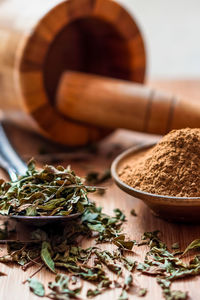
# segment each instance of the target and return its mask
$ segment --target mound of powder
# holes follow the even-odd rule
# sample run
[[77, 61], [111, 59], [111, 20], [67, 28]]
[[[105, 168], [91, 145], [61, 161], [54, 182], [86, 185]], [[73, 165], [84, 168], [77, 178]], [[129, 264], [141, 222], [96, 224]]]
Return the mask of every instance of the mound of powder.
[[200, 197], [200, 129], [195, 129], [185, 128], [187, 129], [175, 130], [172, 131], [162, 138], [160, 142], [156, 146], [149, 150], [142, 156], [137, 158], [131, 157], [124, 166], [119, 175], [122, 181], [134, 188], [154, 194], [183, 197]]

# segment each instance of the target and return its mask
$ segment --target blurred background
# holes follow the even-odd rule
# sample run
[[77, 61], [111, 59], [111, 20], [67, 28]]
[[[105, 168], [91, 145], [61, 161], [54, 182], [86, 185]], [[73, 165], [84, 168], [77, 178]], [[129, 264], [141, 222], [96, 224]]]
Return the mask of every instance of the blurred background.
[[[112, 77], [118, 62], [122, 69], [118, 71], [124, 72], [124, 65], [129, 68], [131, 64], [125, 55], [113, 50], [114, 58], [110, 59], [106, 52], [102, 42], [98, 35], [98, 30], [104, 32], [98, 23], [75, 24], [76, 26], [69, 29], [70, 33], [66, 43], [66, 37], [59, 34], [66, 21], [65, 9], [60, 9], [60, 15], [51, 14], [55, 17], [49, 17], [37, 27], [39, 20], [53, 7], [61, 0], [34, 0], [31, 5], [27, 0], [0, 0], [0, 19], [2, 23], [0, 30], [1, 41], [0, 46], [0, 80], [1, 96], [3, 100], [0, 104], [5, 104], [5, 111], [6, 119], [16, 119], [27, 128], [31, 127], [35, 122], [37, 126], [36, 130], [42, 135], [48, 136], [50, 140], [59, 143], [74, 146], [79, 142], [75, 143], [71, 137], [80, 137], [84, 140], [77, 145], [83, 145], [92, 142], [92, 134], [85, 133], [85, 139], [79, 134], [71, 134], [71, 129], [59, 130], [67, 127], [65, 119], [83, 121], [82, 119], [70, 116], [64, 117], [64, 112], [58, 113], [58, 107], [51, 107], [55, 100], [55, 96], [60, 74], [66, 69], [84, 70], [88, 63], [86, 72], [104, 74], [107, 69]], [[172, 93], [184, 99], [199, 99], [200, 91], [200, 43], [199, 39], [200, 27], [200, 0], [167, 0], [116, 0], [130, 13], [137, 22], [146, 42], [147, 68], [144, 67], [143, 50], [139, 49], [140, 57], [132, 61], [139, 70], [132, 73], [143, 82], [143, 70], [147, 70], [147, 84], [152, 87]], [[79, 11], [87, 11], [87, 4], [90, 8], [92, 1], [68, 1], [72, 7], [68, 12], [68, 18], [79, 18]], [[25, 41], [33, 25], [37, 28], [37, 33], [31, 40], [30, 44], [26, 49], [23, 59], [23, 67], [19, 69], [18, 55], [21, 49], [21, 34]], [[107, 128], [122, 128], [138, 130], [137, 127], [117, 123]], [[115, 13], [113, 9], [105, 5], [104, 13], [108, 15], [111, 20]], [[105, 119], [100, 125], [95, 123], [98, 113], [95, 106], [94, 120], [92, 126], [105, 126]], [[24, 140], [24, 136], [16, 138], [16, 145], [24, 149], [24, 144], [19, 142]], [[157, 131], [143, 131], [151, 133], [163, 134], [159, 125]], [[29, 108], [27, 113], [21, 105], [25, 100]], [[32, 153], [32, 143], [26, 151], [28, 158]], [[130, 22], [125, 24], [124, 35], [129, 31]], [[114, 19], [119, 27], [123, 25], [123, 20]], [[19, 82], [19, 77], [12, 75], [19, 73], [23, 80]], [[98, 6], [104, 6], [104, 1], [99, 1]], [[141, 118], [143, 121], [143, 115], [144, 108], [141, 108]], [[58, 42], [53, 42], [58, 33]], [[15, 136], [12, 127], [10, 136]], [[93, 47], [100, 50], [93, 52]], [[18, 109], [21, 114], [15, 114]], [[188, 116], [182, 118], [188, 121]], [[159, 113], [155, 113], [155, 120]], [[146, 125], [138, 129], [143, 130]], [[102, 128], [98, 134], [102, 135]], [[45, 144], [46, 140], [40, 139]], [[188, 107], [184, 110], [188, 113]], [[92, 117], [86, 119], [86, 123]], [[191, 120], [195, 119], [192, 114]], [[51, 101], [46, 101], [47, 97]], [[42, 128], [42, 132], [37, 128]]]
[[145, 36], [148, 58], [148, 63], [149, 67], [148, 74], [151, 79], [165, 78], [194, 79], [200, 77], [200, 4], [200, 0], [166, 0], [120, 0], [119, 2], [125, 6], [134, 16], [138, 22]]

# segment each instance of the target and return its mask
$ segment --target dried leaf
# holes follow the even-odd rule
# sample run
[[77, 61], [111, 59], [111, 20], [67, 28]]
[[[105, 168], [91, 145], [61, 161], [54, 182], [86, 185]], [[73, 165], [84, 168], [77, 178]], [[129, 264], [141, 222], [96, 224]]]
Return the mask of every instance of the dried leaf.
[[123, 221], [127, 220], [126, 219], [126, 216], [124, 214], [120, 209], [117, 208], [113, 210], [117, 219]]
[[183, 253], [182, 256], [184, 255], [191, 250], [198, 249], [200, 249], [200, 239], [195, 239], [197, 240], [192, 241], [186, 248]]
[[55, 265], [53, 260], [51, 256], [51, 247], [49, 243], [45, 241], [42, 244], [41, 254], [41, 258], [47, 267], [54, 273], [56, 273], [55, 269]]
[[42, 297], [44, 297], [45, 293], [45, 289], [43, 284], [37, 280], [33, 278], [31, 279], [30, 277], [28, 280], [29, 283], [29, 287], [32, 292], [36, 295]]
[[81, 286], [78, 287], [73, 289], [69, 288], [69, 285], [70, 279], [67, 275], [63, 274], [57, 274], [54, 282], [49, 282], [48, 286], [52, 291], [51, 293], [47, 295], [49, 298], [54, 299], [66, 299], [66, 300], [71, 298], [76, 299], [80, 298], [78, 296], [82, 288]]
[[128, 240], [129, 241], [125, 240], [125, 236], [126, 235], [122, 234], [113, 239], [113, 243], [119, 247], [130, 250], [132, 250], [132, 248], [135, 243], [134, 241]]
[[101, 175], [99, 172], [93, 171], [89, 172], [86, 176], [86, 181], [90, 184], [99, 184], [105, 182], [111, 178], [111, 173], [109, 169], [105, 170]]
[[131, 215], [136, 217], [137, 216], [137, 212], [136, 214], [135, 209], [132, 209], [130, 213], [131, 213]]
[[109, 289], [112, 282], [110, 280], [106, 279], [104, 280], [103, 280], [98, 284], [97, 288], [92, 290], [93, 289], [89, 289], [87, 292], [87, 297], [90, 298], [96, 297], [96, 296], [101, 294], [107, 290], [108, 289]]
[[125, 268], [130, 272], [132, 272], [135, 267], [136, 267], [137, 263], [137, 262], [132, 260], [131, 258], [127, 257], [122, 257], [121, 260], [122, 261]]
[[95, 250], [95, 253], [99, 260], [107, 266], [108, 268], [109, 269], [115, 273], [119, 275], [120, 273], [121, 275], [122, 270], [120, 266], [116, 264], [110, 252], [108, 251], [101, 251]]
[[[147, 252], [144, 263], [140, 263], [137, 268], [137, 269], [143, 273], [146, 273], [157, 277], [157, 281], [163, 291], [163, 295], [166, 300], [175, 300], [179, 299], [180, 300], [187, 299], [187, 292], [175, 291], [171, 291], [171, 282], [176, 279], [185, 277], [191, 275], [195, 275], [200, 273], [200, 261], [198, 257], [197, 257], [192, 261], [188, 264], [185, 264], [180, 258], [176, 257], [173, 253], [169, 252], [166, 246], [160, 239], [158, 236], [158, 230], [153, 232], [148, 232], [144, 234], [143, 238], [150, 247], [150, 251]], [[159, 276], [162, 275], [162, 277]]]
[[138, 296], [141, 297], [142, 297], [146, 296], [147, 292], [147, 289], [145, 288], [140, 288], [138, 292]]
[[132, 285], [133, 287], [133, 277], [130, 273], [125, 279], [123, 289], [127, 291], [129, 290]]
[[128, 300], [128, 295], [126, 291], [124, 290], [123, 289], [118, 299], [119, 300]]
[[101, 291], [97, 288], [95, 289], [91, 290], [93, 289], [88, 289], [87, 293], [87, 297], [90, 298], [96, 297], [96, 296], [101, 294]]
[[170, 281], [166, 279], [158, 278], [157, 281], [158, 283], [161, 287], [163, 291], [163, 296], [164, 296], [166, 300], [185, 300], [189, 297], [188, 296], [187, 292], [177, 291], [171, 291], [170, 289], [171, 283]]
[[180, 249], [180, 247], [179, 243], [175, 242], [177, 243], [173, 243], [171, 247], [173, 250]]
[[[102, 208], [97, 206], [88, 200], [88, 192], [94, 190], [85, 187], [81, 179], [70, 168], [47, 166], [43, 170], [37, 171], [32, 160], [26, 175], [21, 177], [15, 182], [0, 182], [0, 212], [10, 214], [35, 215], [65, 215], [80, 211], [82, 215], [76, 220], [72, 221], [66, 226], [48, 226], [30, 232], [30, 241], [22, 242], [8, 242], [6, 255], [0, 258], [1, 263], [13, 262], [25, 267], [43, 261], [50, 271], [55, 273], [57, 268], [62, 268], [70, 273], [71, 277], [61, 274], [57, 275], [54, 282], [49, 283], [50, 292], [47, 296], [51, 299], [67, 300], [71, 298], [77, 298], [81, 290], [81, 286], [76, 287], [79, 278], [96, 284], [95, 289], [88, 289], [87, 297], [94, 297], [113, 287], [118, 288], [122, 286], [111, 281], [107, 275], [105, 266], [116, 274], [121, 275], [125, 267], [131, 273], [137, 264], [137, 262], [124, 255], [126, 249], [131, 250], [136, 241], [128, 240], [121, 231], [122, 225], [126, 218], [120, 209], [114, 209], [114, 216], [110, 216], [102, 212]], [[138, 246], [146, 244], [149, 248], [144, 261], [137, 266], [137, 270], [145, 274], [156, 276], [158, 283], [162, 289], [164, 297], [168, 300], [187, 299], [187, 293], [171, 290], [171, 282], [180, 278], [200, 274], [200, 256], [196, 256], [187, 264], [168, 250], [166, 245], [161, 240], [159, 231], [145, 232]], [[92, 247], [85, 249], [80, 247], [80, 238], [84, 236], [93, 238], [95, 234], [97, 243], [111, 242], [118, 246], [117, 250], [113, 252]], [[120, 297], [121, 300], [127, 299], [133, 284], [133, 278], [130, 273], [125, 279]], [[29, 278], [29, 283], [33, 292], [43, 295], [44, 291], [43, 285]], [[197, 239], [186, 248], [185, 252], [199, 247]], [[146, 289], [136, 289], [138, 290], [137, 295], [143, 297], [146, 293]], [[92, 256], [91, 266], [89, 261]]]

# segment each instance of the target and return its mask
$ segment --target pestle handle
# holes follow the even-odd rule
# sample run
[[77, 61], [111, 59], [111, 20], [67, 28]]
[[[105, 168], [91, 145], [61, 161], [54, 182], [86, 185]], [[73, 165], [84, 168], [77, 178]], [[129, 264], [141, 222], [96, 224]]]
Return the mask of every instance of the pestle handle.
[[156, 134], [164, 134], [173, 129], [177, 129], [187, 127], [200, 127], [200, 103], [196, 102], [188, 101], [183, 100], [173, 95], [158, 91], [140, 84], [136, 84], [125, 81], [93, 75], [70, 71], [63, 74], [58, 89], [56, 103], [57, 109], [66, 117], [83, 123], [98, 126], [104, 128], [123, 128], [138, 131]]

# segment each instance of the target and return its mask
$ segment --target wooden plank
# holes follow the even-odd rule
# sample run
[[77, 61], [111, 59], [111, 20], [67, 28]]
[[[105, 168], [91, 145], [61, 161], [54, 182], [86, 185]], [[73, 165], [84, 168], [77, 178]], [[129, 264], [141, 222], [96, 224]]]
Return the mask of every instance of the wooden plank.
[[[119, 130], [111, 137], [100, 143], [98, 149], [98, 153], [94, 155], [89, 153], [84, 149], [71, 152], [67, 149], [48, 142], [36, 135], [20, 130], [14, 126], [7, 124], [7, 130], [8, 134], [13, 144], [21, 155], [26, 158], [34, 156], [41, 159], [41, 155], [38, 154], [40, 150], [45, 150], [56, 158], [56, 153], [64, 152], [65, 156], [64, 165], [70, 164], [79, 174], [83, 176], [90, 170], [102, 170], [108, 167], [115, 156], [124, 149], [145, 140], [154, 141], [159, 137]], [[154, 217], [147, 207], [139, 200], [127, 195], [110, 182], [107, 193], [102, 197], [98, 196], [91, 196], [99, 205], [103, 206], [105, 212], [111, 213], [114, 208], [118, 207], [124, 211], [127, 216], [128, 220], [124, 227], [128, 235], [134, 239], [139, 240], [144, 231], [149, 231], [157, 229], [161, 230], [163, 234], [163, 239], [169, 246], [175, 242], [180, 242], [181, 249], [194, 239], [200, 237], [200, 225], [172, 224], [158, 218]], [[34, 267], [26, 272], [15, 266], [0, 264], [0, 271], [7, 273], [9, 275], [0, 278], [0, 299], [4, 299], [8, 300], [19, 299], [35, 300], [39, 298], [30, 293], [27, 285], [22, 285], [22, 281], [26, 279], [34, 271]], [[154, 87], [159, 87], [162, 89], [177, 92], [185, 97], [190, 97], [198, 99], [200, 95], [200, 81], [190, 81], [162, 82], [157, 81], [149, 83]], [[141, 275], [134, 275], [134, 281], [138, 284], [148, 289], [148, 295], [143, 299], [162, 300], [161, 291], [154, 278]], [[172, 286], [176, 289], [188, 290], [192, 300], [199, 299], [199, 286], [200, 278], [196, 277], [179, 281]], [[45, 283], [55, 278], [51, 273], [43, 269], [37, 276], [38, 279]], [[94, 299], [104, 300], [109, 299], [117, 299], [120, 291], [116, 289]], [[134, 257], [137, 261], [144, 257], [145, 250], [145, 246], [139, 248], [134, 247], [135, 254]], [[72, 160], [72, 155], [89, 157], [89, 160], [76, 161]], [[130, 211], [133, 207], [139, 216], [135, 217], [130, 215]], [[23, 229], [18, 227], [18, 234], [23, 237]], [[47, 155], [43, 155], [43, 161], [47, 160]], [[88, 240], [82, 244], [88, 246]], [[130, 299], [138, 299], [135, 295]], [[85, 289], [90, 285], [85, 284]], [[3, 249], [1, 249], [0, 256], [3, 252]]]

